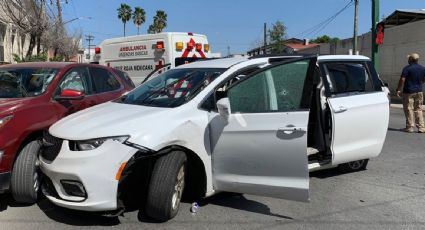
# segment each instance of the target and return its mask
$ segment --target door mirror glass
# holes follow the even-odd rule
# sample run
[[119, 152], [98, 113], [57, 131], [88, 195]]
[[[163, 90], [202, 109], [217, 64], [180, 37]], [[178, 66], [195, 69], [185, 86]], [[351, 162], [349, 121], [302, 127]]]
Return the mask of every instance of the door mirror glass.
[[230, 113], [230, 102], [228, 98], [223, 98], [218, 101], [217, 102], [217, 108], [220, 115], [224, 117], [228, 117]]
[[71, 89], [64, 89], [61, 93], [61, 94], [54, 99], [59, 100], [80, 100], [84, 98], [85, 94], [82, 92], [77, 90]]

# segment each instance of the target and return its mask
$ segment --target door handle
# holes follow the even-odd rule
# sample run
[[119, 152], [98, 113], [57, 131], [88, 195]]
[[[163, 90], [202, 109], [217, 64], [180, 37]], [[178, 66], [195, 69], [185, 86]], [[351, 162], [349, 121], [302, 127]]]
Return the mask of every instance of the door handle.
[[304, 128], [296, 127], [292, 125], [288, 125], [288, 126], [280, 128], [278, 128], [277, 135], [277, 136], [279, 139], [288, 140], [297, 138], [301, 137], [305, 135], [306, 131]]
[[304, 131], [304, 129], [295, 127], [286, 127], [284, 128], [278, 128], [278, 131], [282, 131], [286, 133], [291, 132]]
[[344, 112], [348, 110], [347, 108], [343, 106], [339, 106], [338, 108], [333, 111], [336, 113], [340, 113]]

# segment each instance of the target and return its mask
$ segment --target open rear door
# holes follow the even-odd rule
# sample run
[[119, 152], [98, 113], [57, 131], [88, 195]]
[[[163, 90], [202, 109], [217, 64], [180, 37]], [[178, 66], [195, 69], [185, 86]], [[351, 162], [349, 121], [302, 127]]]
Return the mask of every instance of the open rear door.
[[216, 115], [210, 125], [213, 165], [213, 183], [215, 190], [251, 194], [302, 201], [308, 200], [309, 176], [306, 151], [307, 147], [307, 129], [313, 72], [316, 62], [316, 57], [295, 59], [287, 62], [274, 64], [244, 78], [227, 90], [230, 112], [228, 116]]
[[367, 63], [359, 61], [342, 62], [325, 62], [320, 64], [325, 77], [326, 90], [328, 95], [327, 101], [330, 107], [332, 118], [332, 137], [331, 150], [333, 155], [332, 164], [336, 165], [353, 161], [367, 159], [378, 156], [382, 149], [385, 139], [388, 127], [389, 117], [389, 103], [387, 93], [382, 91], [382, 87], [374, 82], [375, 73], [369, 69]]

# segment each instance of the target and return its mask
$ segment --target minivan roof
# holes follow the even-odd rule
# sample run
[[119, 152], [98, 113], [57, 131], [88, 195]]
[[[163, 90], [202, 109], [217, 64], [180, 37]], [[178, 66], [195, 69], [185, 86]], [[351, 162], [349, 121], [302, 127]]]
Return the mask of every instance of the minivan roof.
[[176, 67], [177, 68], [229, 68], [234, 65], [241, 62], [248, 60], [246, 57], [233, 57], [231, 58], [225, 58], [211, 59], [201, 60], [199, 61], [186, 64]]
[[[234, 57], [230, 58], [226, 58], [212, 59], [201, 60], [196, 62], [190, 63], [176, 67], [177, 68], [229, 68], [234, 65], [249, 60], [249, 57]], [[319, 62], [333, 61], [360, 61], [371, 61], [368, 57], [360, 55], [325, 55], [317, 57]], [[260, 57], [259, 59], [277, 58], [279, 56], [274, 56], [272, 57]], [[286, 57], [283, 54], [282, 57]], [[295, 57], [294, 55], [289, 57]]]

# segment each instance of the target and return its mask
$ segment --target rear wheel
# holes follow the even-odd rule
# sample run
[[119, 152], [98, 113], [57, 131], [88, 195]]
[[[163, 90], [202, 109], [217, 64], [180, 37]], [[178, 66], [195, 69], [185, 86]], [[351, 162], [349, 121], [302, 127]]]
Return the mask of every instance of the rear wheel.
[[160, 157], [155, 163], [149, 187], [145, 210], [146, 214], [150, 217], [159, 221], [166, 221], [173, 218], [177, 214], [179, 207], [185, 184], [187, 158], [184, 152], [180, 151], [175, 151]]
[[342, 164], [338, 166], [338, 169], [342, 171], [343, 172], [353, 172], [363, 170], [367, 169], [366, 168], [368, 163], [368, 159], [366, 159], [362, 160], [354, 161]]
[[35, 203], [38, 199], [40, 187], [40, 179], [38, 171], [38, 153], [40, 149], [41, 145], [38, 140], [34, 140], [25, 145], [20, 152], [14, 164], [11, 177], [11, 191], [14, 198], [17, 202], [24, 203]]

